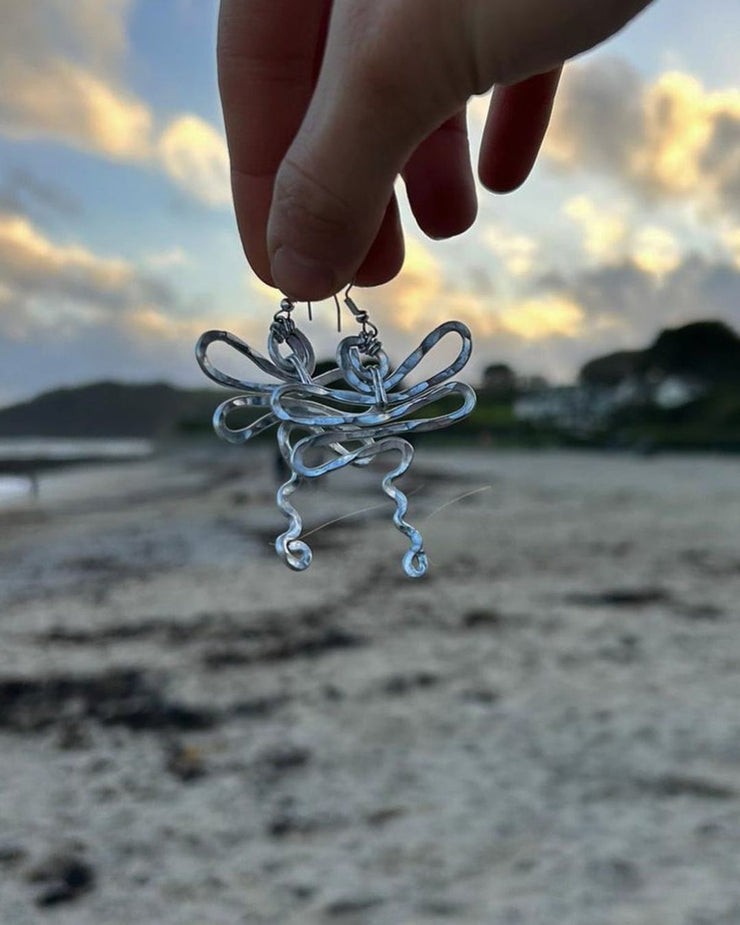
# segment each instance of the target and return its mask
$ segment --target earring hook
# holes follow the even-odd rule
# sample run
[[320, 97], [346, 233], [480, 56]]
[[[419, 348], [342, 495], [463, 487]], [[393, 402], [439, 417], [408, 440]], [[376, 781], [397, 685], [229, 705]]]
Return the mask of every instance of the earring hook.
[[338, 333], [341, 333], [341, 306], [338, 297], [335, 293], [333, 297], [335, 302], [337, 313], [337, 329]]

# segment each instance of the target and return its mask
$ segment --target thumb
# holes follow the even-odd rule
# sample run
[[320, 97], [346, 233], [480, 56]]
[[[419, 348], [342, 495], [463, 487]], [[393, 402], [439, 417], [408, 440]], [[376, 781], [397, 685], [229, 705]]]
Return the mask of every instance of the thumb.
[[354, 278], [380, 227], [393, 193], [393, 184], [420, 141], [461, 108], [471, 92], [470, 81], [453, 46], [455, 30], [450, 21], [452, 4], [444, 0], [445, 15], [429, 16], [430, 7], [439, 6], [437, 0], [407, 3], [378, 3], [374, 0], [335, 3], [320, 76], [306, 116], [276, 175], [266, 239], [274, 284], [293, 298], [316, 300], [330, 296]]

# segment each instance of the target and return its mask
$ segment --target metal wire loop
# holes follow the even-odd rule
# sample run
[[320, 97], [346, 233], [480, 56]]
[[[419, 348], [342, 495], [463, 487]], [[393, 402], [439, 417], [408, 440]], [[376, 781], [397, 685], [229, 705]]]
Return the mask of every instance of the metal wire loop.
[[292, 318], [288, 315], [283, 315], [276, 313], [270, 328], [270, 332], [277, 343], [282, 343], [288, 340], [296, 331], [296, 325]]
[[[408, 549], [402, 560], [405, 573], [412, 578], [422, 577], [429, 567], [421, 533], [407, 520], [408, 498], [396, 483], [408, 470], [414, 457], [414, 446], [405, 438], [414, 433], [436, 430], [468, 417], [475, 405], [475, 392], [451, 377], [466, 365], [472, 350], [470, 330], [461, 322], [449, 321], [439, 325], [392, 371], [375, 326], [349, 296], [350, 285], [344, 294], [344, 301], [361, 329], [343, 339], [337, 347], [335, 366], [317, 375], [313, 346], [290, 317], [295, 305], [285, 297], [273, 319], [268, 338], [268, 359], [229, 332], [213, 330], [202, 335], [196, 347], [196, 358], [208, 378], [241, 393], [222, 402], [214, 414], [214, 429], [228, 443], [243, 444], [277, 423], [278, 447], [291, 475], [278, 490], [276, 500], [289, 525], [274, 543], [278, 555], [292, 570], [303, 571], [311, 564], [312, 549], [301, 539], [303, 521], [291, 498], [305, 479], [314, 479], [348, 466], [365, 467], [378, 457], [395, 456], [396, 462], [382, 477], [381, 489], [394, 504], [393, 524], [408, 539]], [[274, 382], [239, 380], [216, 369], [206, 354], [213, 342], [226, 343], [272, 377]], [[447, 335], [460, 337], [459, 353], [448, 365], [410, 386], [403, 381]], [[243, 427], [228, 426], [230, 412], [262, 408], [263, 414]], [[339, 322], [341, 318], [340, 299], [335, 295]]]
[[382, 349], [382, 342], [377, 338], [378, 330], [371, 322], [367, 326], [363, 326], [360, 336], [361, 340], [360, 347], [361, 352], [367, 356], [372, 358], [376, 358]]

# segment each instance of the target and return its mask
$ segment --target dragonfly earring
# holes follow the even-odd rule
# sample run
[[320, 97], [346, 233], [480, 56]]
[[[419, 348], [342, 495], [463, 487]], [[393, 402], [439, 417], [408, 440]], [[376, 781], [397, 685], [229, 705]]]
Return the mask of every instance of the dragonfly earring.
[[[348, 288], [343, 301], [360, 326], [359, 333], [342, 338], [336, 350], [336, 366], [315, 376], [315, 356], [309, 341], [292, 320], [293, 302], [284, 298], [268, 333], [268, 359], [225, 330], [205, 332], [196, 345], [196, 359], [207, 377], [241, 393], [223, 402], [213, 414], [215, 432], [230, 443], [243, 443], [277, 423], [277, 443], [292, 475], [277, 491], [277, 505], [288, 520], [288, 527], [275, 541], [276, 552], [289, 567], [300, 572], [312, 563], [312, 549], [301, 539], [302, 519], [290, 499], [303, 480], [319, 478], [346, 466], [365, 466], [377, 457], [390, 453], [398, 454], [398, 462], [381, 480], [381, 488], [395, 504], [393, 523], [408, 539], [409, 547], [403, 558], [403, 568], [408, 577], [421, 577], [427, 572], [428, 562], [420, 532], [407, 521], [408, 499], [395, 482], [410, 468], [415, 450], [405, 435], [443, 428], [470, 415], [476, 403], [473, 388], [451, 378], [467, 364], [473, 347], [469, 328], [459, 321], [449, 321], [437, 326], [403, 362], [393, 369], [378, 337], [378, 330], [350, 296]], [[216, 341], [225, 342], [278, 382], [268, 383], [239, 380], [216, 369], [207, 356], [208, 347]], [[424, 380], [409, 386], [404, 382], [436, 345], [448, 335], [460, 337], [460, 350], [453, 362]], [[269, 408], [264, 415], [245, 427], [231, 428], [227, 420], [235, 410], [247, 407]], [[451, 397], [455, 403], [451, 411], [423, 416], [424, 408]], [[328, 460], [310, 463], [306, 454], [318, 448], [328, 453]], [[289, 352], [281, 353], [282, 344]]]

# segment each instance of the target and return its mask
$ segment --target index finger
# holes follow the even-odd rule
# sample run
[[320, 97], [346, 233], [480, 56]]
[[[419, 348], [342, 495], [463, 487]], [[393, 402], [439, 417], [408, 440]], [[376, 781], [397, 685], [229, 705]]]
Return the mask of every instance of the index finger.
[[266, 245], [266, 231], [275, 174], [302, 121], [311, 97], [320, 65], [332, 0], [221, 0], [218, 30], [218, 57], [219, 85], [230, 157], [232, 189], [239, 232], [249, 263], [264, 282], [273, 285]]

